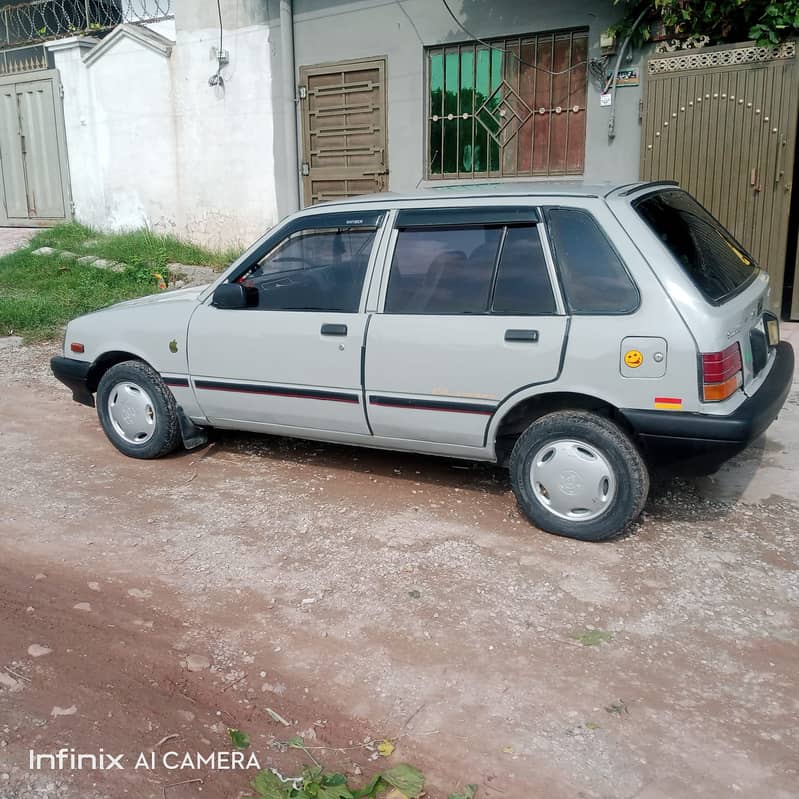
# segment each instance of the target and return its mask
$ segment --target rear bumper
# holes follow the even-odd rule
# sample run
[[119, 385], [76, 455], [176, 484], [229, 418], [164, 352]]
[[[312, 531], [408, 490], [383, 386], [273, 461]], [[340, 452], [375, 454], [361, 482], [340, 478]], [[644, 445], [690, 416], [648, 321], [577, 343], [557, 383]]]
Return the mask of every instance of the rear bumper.
[[704, 444], [728, 449], [733, 454], [761, 435], [778, 415], [791, 389], [794, 370], [794, 353], [790, 344], [782, 342], [776, 347], [776, 357], [770, 372], [758, 391], [750, 397], [733, 413], [725, 416], [718, 416], [709, 414], [629, 409], [621, 411], [633, 429], [644, 441]]
[[72, 390], [74, 401], [94, 408], [95, 403], [93, 395], [88, 386], [88, 377], [92, 364], [88, 362], [64, 357], [56, 356], [51, 359], [51, 370], [56, 378]]

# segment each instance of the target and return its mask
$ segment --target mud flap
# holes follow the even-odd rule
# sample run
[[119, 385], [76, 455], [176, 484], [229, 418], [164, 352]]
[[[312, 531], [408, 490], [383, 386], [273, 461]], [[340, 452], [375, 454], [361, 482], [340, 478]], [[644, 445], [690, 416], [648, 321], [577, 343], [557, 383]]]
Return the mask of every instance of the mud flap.
[[206, 429], [194, 424], [186, 415], [181, 406], [177, 406], [177, 411], [183, 444], [187, 450], [191, 450], [200, 447], [208, 442], [208, 434]]

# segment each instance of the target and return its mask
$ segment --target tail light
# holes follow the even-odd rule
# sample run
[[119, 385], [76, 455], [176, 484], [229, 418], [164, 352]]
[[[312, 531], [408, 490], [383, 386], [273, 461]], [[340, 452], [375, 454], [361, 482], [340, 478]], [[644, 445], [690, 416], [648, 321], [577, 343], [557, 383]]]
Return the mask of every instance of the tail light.
[[734, 343], [721, 352], [707, 353], [702, 353], [703, 401], [721, 401], [732, 395], [743, 383], [742, 361], [739, 343]]

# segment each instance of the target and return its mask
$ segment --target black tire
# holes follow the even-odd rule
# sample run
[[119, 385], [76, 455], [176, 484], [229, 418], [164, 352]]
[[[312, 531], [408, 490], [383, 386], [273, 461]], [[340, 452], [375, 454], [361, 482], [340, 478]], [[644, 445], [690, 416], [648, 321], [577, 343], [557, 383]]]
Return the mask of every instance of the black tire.
[[[127, 456], [142, 459], [155, 459], [166, 455], [175, 450], [182, 441], [176, 403], [174, 397], [157, 372], [143, 361], [129, 360], [115, 365], [106, 371], [99, 383], [96, 398], [97, 413], [102, 427], [112, 444], [121, 452]], [[147, 405], [152, 410], [153, 427], [147, 439], [141, 443], [126, 440], [115, 427], [109, 412], [109, 396], [126, 382], [144, 391], [151, 402]]]
[[[586, 411], [567, 410], [554, 412], [541, 417], [531, 424], [517, 441], [511, 454], [510, 467], [512, 488], [523, 513], [536, 526], [550, 533], [585, 541], [600, 541], [622, 533], [641, 514], [648, 495], [650, 480], [648, 469], [636, 445], [621, 427], [606, 417]], [[601, 514], [594, 518], [583, 520], [561, 517], [547, 507], [534, 489], [531, 471], [534, 457], [549, 444], [564, 440], [581, 441], [600, 453], [610, 467], [615, 483], [615, 490]]]

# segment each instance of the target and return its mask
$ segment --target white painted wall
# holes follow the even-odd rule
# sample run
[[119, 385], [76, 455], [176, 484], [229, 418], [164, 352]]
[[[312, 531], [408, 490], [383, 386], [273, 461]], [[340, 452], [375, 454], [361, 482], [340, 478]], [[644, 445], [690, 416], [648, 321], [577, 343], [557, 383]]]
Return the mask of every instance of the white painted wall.
[[[97, 41], [80, 37], [51, 44], [64, 88], [64, 110], [76, 220], [104, 230], [121, 230], [145, 226], [157, 232], [171, 233], [213, 247], [248, 244], [276, 221], [272, 106], [267, 29], [263, 24], [226, 28], [224, 45], [230, 54], [230, 64], [223, 69], [224, 90], [208, 86], [208, 79], [217, 69], [212, 50], [219, 42], [218, 26], [181, 30], [172, 20], [151, 24], [152, 29], [174, 41], [170, 56], [157, 52], [128, 37], [120, 37], [113, 46], [87, 65], [84, 60]], [[227, 0], [234, 5], [248, 0]]]
[[208, 86], [208, 79], [217, 69], [211, 51], [219, 42], [219, 32], [217, 28], [186, 31], [179, 30], [171, 61], [173, 79], [178, 185], [181, 201], [180, 229], [192, 239], [203, 242], [248, 244], [276, 221], [272, 100], [266, 26], [258, 25], [225, 31], [224, 46], [230, 53], [230, 64], [223, 69], [224, 91]]

